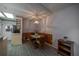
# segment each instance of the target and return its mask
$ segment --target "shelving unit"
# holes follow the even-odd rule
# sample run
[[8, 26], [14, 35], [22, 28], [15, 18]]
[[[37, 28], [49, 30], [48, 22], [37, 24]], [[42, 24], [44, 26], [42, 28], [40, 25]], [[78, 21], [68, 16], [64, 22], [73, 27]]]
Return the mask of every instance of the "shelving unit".
[[59, 39], [58, 42], [58, 54], [60, 54], [64, 56], [70, 56], [74, 55], [73, 50], [73, 41], [69, 41], [69, 40], [64, 41], [63, 39]]
[[16, 27], [17, 31], [13, 33], [11, 43], [12, 41], [12, 45], [21, 45], [22, 43], [22, 18], [21, 17], [17, 17], [16, 20]]
[[16, 19], [16, 25], [20, 30], [21, 26], [21, 20], [20, 19]]

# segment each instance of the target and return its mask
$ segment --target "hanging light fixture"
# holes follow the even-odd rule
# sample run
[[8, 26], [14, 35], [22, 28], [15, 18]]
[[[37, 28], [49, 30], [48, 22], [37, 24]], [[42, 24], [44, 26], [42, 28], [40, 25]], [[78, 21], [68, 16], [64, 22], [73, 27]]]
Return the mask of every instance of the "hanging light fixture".
[[39, 20], [46, 19], [49, 15], [50, 14], [44, 11], [39, 11], [35, 10], [37, 11], [33, 10], [35, 11], [29, 12], [28, 11], [28, 15], [26, 17], [32, 20]]
[[36, 21], [33, 23], [38, 24], [39, 24], [39, 21]]

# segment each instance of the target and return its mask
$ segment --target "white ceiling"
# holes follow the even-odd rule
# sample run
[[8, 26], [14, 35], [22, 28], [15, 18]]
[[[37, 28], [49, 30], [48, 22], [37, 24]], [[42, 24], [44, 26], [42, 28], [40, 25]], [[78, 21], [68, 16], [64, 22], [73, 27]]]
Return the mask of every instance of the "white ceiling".
[[3, 3], [5, 4], [0, 4], [0, 11], [12, 13], [19, 16], [25, 16], [30, 13], [32, 13], [36, 11], [38, 12], [42, 11], [45, 12], [49, 12], [47, 10], [42, 7], [38, 4], [33, 4], [21, 3], [17, 3], [19, 4], [15, 3], [11, 4], [12, 3], [7, 4], [9, 3]]
[[47, 3], [48, 4], [44, 3], [40, 4], [38, 3], [34, 4], [36, 3], [29, 4], [31, 3], [0, 3], [0, 11], [11, 13], [12, 13], [17, 16], [20, 16], [27, 17], [27, 15], [35, 12], [35, 11], [39, 13], [40, 12], [44, 12], [45, 14], [48, 13], [56, 12], [57, 11], [69, 6], [73, 4], [62, 4], [56, 3], [58, 4], [54, 3], [51, 4]]
[[53, 13], [54, 12], [59, 11], [63, 9], [72, 5], [75, 5], [73, 4], [69, 3], [71, 4], [67, 3], [43, 3], [42, 5], [48, 9]]

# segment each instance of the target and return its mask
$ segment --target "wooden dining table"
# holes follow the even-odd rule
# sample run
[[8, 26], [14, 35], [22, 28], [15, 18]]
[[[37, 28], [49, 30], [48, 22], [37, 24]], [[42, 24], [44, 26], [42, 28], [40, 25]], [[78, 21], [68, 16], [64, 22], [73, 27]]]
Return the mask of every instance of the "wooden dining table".
[[44, 36], [43, 35], [35, 34], [36, 35], [31, 35], [32, 39], [31, 40], [34, 46], [37, 47], [43, 47], [45, 41], [44, 40]]

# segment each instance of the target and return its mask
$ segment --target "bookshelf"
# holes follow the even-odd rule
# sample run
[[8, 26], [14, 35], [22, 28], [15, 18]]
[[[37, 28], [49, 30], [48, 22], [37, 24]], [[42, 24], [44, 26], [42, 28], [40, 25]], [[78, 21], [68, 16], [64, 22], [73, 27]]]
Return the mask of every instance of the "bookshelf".
[[74, 55], [73, 50], [73, 43], [75, 42], [67, 40], [65, 42], [63, 39], [59, 39], [58, 42], [58, 54], [60, 54], [64, 56], [70, 56]]

